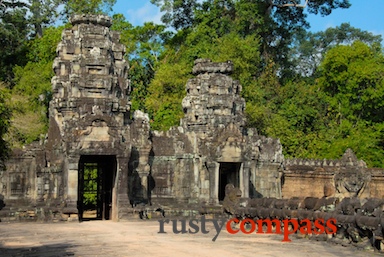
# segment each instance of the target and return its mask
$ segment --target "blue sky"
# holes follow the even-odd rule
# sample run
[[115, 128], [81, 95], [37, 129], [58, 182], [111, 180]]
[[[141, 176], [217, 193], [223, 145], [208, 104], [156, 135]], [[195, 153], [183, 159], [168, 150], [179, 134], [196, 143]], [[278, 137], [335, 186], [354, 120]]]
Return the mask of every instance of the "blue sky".
[[[331, 15], [323, 17], [319, 15], [311, 15], [307, 18], [311, 26], [311, 31], [315, 32], [324, 30], [328, 28], [337, 26], [344, 22], [349, 22], [354, 27], [371, 32], [374, 34], [381, 34], [384, 39], [384, 0], [349, 0], [352, 5], [349, 9], [338, 9], [333, 11]], [[113, 9], [117, 13], [121, 13], [134, 25], [141, 25], [147, 21], [153, 21], [156, 23], [160, 23], [161, 14], [158, 7], [150, 3], [150, 0], [117, 0], [117, 2]], [[301, 0], [302, 4], [305, 0]]]

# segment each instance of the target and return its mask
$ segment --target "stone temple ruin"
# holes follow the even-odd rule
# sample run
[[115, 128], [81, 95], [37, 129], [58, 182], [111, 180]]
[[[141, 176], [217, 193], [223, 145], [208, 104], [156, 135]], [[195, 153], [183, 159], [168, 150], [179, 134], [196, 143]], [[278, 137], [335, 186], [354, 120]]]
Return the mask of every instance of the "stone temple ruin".
[[[57, 48], [57, 57], [54, 62], [55, 75], [52, 80], [53, 96], [49, 110], [49, 131], [45, 142], [28, 146], [24, 151], [16, 151], [1, 175], [2, 194], [8, 206], [38, 206], [74, 218], [82, 216], [85, 195], [96, 191], [98, 218], [119, 220], [128, 216], [133, 206], [145, 203], [164, 206], [183, 206], [187, 208], [197, 207], [202, 203], [217, 205], [225, 198], [225, 184], [232, 183], [243, 192], [242, 197], [281, 197], [281, 182], [283, 158], [281, 146], [278, 140], [259, 136], [255, 129], [245, 129], [245, 100], [240, 96], [241, 85], [229, 76], [233, 69], [232, 63], [213, 63], [208, 60], [197, 60], [192, 73], [197, 76], [187, 82], [187, 94], [182, 103], [185, 114], [178, 127], [174, 127], [166, 132], [151, 131], [148, 116], [138, 110], [131, 116], [129, 99], [130, 87], [127, 77], [128, 66], [124, 58], [124, 46], [119, 43], [119, 33], [110, 30], [111, 18], [104, 16], [76, 16], [71, 19], [73, 27], [63, 32], [61, 41]], [[96, 169], [97, 173], [92, 179], [86, 172], [91, 169]], [[97, 188], [87, 189], [89, 183], [97, 183]]]
[[[307, 198], [384, 198], [384, 170], [368, 168], [348, 149], [340, 160], [312, 160], [284, 159], [280, 140], [260, 136], [254, 128], [246, 128], [245, 102], [241, 95], [241, 85], [230, 77], [233, 67], [232, 62], [216, 63], [206, 59], [196, 59], [192, 73], [196, 76], [187, 82], [186, 95], [182, 102], [184, 113], [179, 125], [165, 132], [151, 131], [148, 115], [139, 111], [131, 113], [129, 97], [131, 88], [127, 77], [128, 65], [124, 58], [125, 47], [119, 42], [119, 33], [110, 30], [111, 20], [108, 16], [77, 15], [71, 18], [72, 28], [64, 30], [54, 63], [55, 75], [52, 80], [53, 97], [49, 109], [49, 130], [45, 140], [28, 145], [22, 150], [14, 150], [12, 157], [6, 162], [6, 169], [0, 171], [0, 217], [3, 221], [24, 220], [82, 220], [87, 218], [121, 220], [145, 210], [162, 210], [164, 215], [191, 215], [222, 212], [223, 205], [226, 212], [235, 213], [240, 199], [302, 199]], [[235, 193], [229, 194], [231, 187]]]

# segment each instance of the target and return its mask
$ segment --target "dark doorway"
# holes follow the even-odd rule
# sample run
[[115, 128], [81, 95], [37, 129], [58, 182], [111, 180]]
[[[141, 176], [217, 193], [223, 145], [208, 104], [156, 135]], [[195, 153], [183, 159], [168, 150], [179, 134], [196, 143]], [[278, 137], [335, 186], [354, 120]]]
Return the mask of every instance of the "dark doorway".
[[219, 201], [220, 201], [224, 200], [225, 194], [225, 188], [227, 184], [232, 184], [236, 187], [239, 188], [240, 184], [240, 174], [239, 174], [241, 163], [223, 162], [220, 163], [219, 172]]
[[90, 155], [88, 156], [81, 156], [79, 166], [78, 189], [78, 199], [79, 221], [98, 219], [109, 220], [112, 216], [112, 207], [113, 209], [112, 198], [113, 190], [116, 173], [116, 156], [98, 156]]

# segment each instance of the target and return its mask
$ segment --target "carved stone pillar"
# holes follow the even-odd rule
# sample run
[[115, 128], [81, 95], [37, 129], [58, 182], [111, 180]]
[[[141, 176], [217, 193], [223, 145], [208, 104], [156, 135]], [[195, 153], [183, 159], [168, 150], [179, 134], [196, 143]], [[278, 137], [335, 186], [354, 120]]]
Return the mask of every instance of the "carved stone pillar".
[[207, 162], [207, 168], [209, 171], [209, 175], [210, 183], [209, 181], [210, 187], [210, 203], [213, 204], [218, 204], [219, 202], [219, 198], [218, 200], [219, 194], [219, 172], [220, 164], [217, 162]]
[[116, 208], [113, 208], [112, 217], [113, 220], [128, 219], [128, 210], [130, 206], [128, 195], [128, 159], [124, 157], [117, 157], [117, 168], [113, 195], [112, 204], [116, 202]]
[[242, 192], [242, 197], [247, 198], [249, 197], [249, 192], [250, 174], [250, 169], [251, 169], [249, 160], [243, 163], [242, 164], [240, 168], [240, 189]]

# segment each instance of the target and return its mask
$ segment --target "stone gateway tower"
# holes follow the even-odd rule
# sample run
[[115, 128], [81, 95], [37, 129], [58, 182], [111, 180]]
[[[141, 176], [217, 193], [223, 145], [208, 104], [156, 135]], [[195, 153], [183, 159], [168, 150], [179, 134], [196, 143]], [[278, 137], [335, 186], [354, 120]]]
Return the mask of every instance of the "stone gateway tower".
[[[105, 219], [119, 219], [123, 214], [119, 209], [129, 206], [127, 191], [128, 181], [128, 166], [133, 148], [142, 155], [148, 156], [150, 148], [149, 135], [149, 126], [147, 120], [136, 123], [130, 119], [129, 84], [127, 77], [128, 66], [124, 58], [125, 48], [119, 41], [119, 33], [110, 30], [111, 18], [104, 16], [75, 15], [71, 20], [73, 27], [64, 31], [62, 36], [62, 40], [57, 49], [58, 56], [54, 62], [55, 75], [52, 80], [53, 98], [50, 104], [50, 119], [46, 157], [47, 167], [55, 167], [62, 171], [64, 186], [63, 196], [65, 200], [66, 208], [63, 212], [72, 213], [78, 213], [82, 217], [88, 201], [93, 201], [97, 212], [97, 217]], [[149, 173], [148, 158], [139, 158], [139, 164], [136, 170], [140, 179], [144, 176], [144, 184]], [[131, 130], [135, 130], [135, 134], [141, 134], [139, 138], [131, 139]], [[95, 199], [85, 199], [90, 195]], [[145, 145], [143, 151], [140, 144]]]
[[242, 191], [242, 197], [281, 197], [281, 171], [283, 159], [280, 141], [259, 136], [256, 130], [245, 127], [245, 101], [240, 95], [242, 88], [238, 81], [234, 80], [229, 76], [233, 71], [233, 66], [232, 62], [220, 63], [214, 63], [207, 59], [197, 59], [192, 73], [197, 76], [187, 82], [186, 95], [182, 102], [184, 117], [181, 121], [179, 127], [174, 127], [166, 132], [153, 132], [152, 143], [153, 141], [152, 174], [156, 179], [157, 184], [152, 193], [157, 199], [170, 198], [180, 202], [195, 203], [204, 202], [215, 205], [224, 200], [226, 184], [232, 184]]

